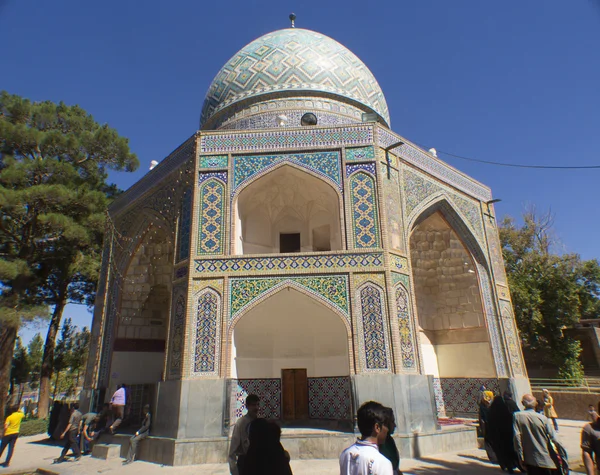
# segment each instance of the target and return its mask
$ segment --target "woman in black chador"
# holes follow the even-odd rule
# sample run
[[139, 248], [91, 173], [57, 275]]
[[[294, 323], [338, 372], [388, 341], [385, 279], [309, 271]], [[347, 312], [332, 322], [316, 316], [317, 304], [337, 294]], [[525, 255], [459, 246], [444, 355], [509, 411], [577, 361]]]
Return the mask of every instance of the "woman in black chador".
[[501, 395], [494, 398], [489, 410], [486, 438], [488, 438], [496, 455], [499, 464], [501, 469], [509, 473], [513, 473], [518, 466], [518, 460], [513, 443], [514, 438], [513, 423], [513, 417], [514, 407], [510, 409]]

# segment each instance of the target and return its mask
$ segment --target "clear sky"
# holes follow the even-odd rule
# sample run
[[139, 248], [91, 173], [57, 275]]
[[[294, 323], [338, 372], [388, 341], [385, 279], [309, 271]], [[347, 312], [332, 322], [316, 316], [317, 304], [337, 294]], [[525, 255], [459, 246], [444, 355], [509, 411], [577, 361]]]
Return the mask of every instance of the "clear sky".
[[[600, 165], [600, 0], [544, 0], [491, 2], [478, 0], [278, 1], [259, 2], [232, 0], [227, 2], [132, 0], [33, 2], [22, 0], [0, 0], [1, 63], [3, 71], [0, 88], [36, 100], [53, 100], [82, 106], [100, 122], [107, 122], [130, 140], [131, 149], [140, 157], [141, 166], [136, 173], [111, 175], [111, 180], [126, 189], [147, 172], [151, 160], [161, 160], [196, 131], [203, 98], [215, 74], [235, 52], [260, 35], [289, 25], [288, 14], [295, 11], [297, 27], [320, 31], [345, 45], [366, 63], [380, 83], [389, 105], [393, 130], [415, 143], [450, 153], [492, 161], [544, 165]], [[497, 167], [469, 162], [439, 154], [442, 159], [491, 187], [495, 197], [503, 199], [496, 207], [498, 216], [518, 216], [528, 202], [542, 210], [551, 209], [556, 214], [555, 227], [564, 252], [578, 252], [585, 258], [599, 258], [600, 215], [597, 198], [600, 185], [600, 169], [579, 171], [533, 170]], [[78, 325], [89, 325], [91, 317], [83, 307], [69, 306], [64, 316], [72, 316]], [[26, 339], [36, 330], [27, 329], [23, 335]]]

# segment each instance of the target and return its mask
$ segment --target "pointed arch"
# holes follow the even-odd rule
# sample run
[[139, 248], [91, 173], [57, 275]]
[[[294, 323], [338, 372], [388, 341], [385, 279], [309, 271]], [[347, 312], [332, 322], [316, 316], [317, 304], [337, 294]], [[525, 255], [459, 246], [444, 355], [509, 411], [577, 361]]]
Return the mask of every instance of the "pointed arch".
[[217, 178], [211, 177], [201, 183], [199, 191], [199, 217], [198, 224], [199, 228], [198, 233], [197, 254], [220, 254], [224, 252], [224, 218], [226, 211], [226, 202], [225, 198], [226, 188], [225, 184]]
[[357, 304], [358, 308], [357, 328], [361, 365], [364, 371], [371, 372], [390, 372], [392, 368], [392, 361], [391, 348], [389, 340], [388, 324], [386, 312], [386, 299], [384, 289], [372, 281], [367, 281], [358, 288], [356, 293], [358, 300]]
[[350, 175], [349, 184], [351, 205], [352, 223], [354, 247], [358, 249], [376, 248], [381, 246], [380, 242], [379, 221], [375, 180], [371, 174], [361, 170]]
[[410, 295], [404, 284], [398, 283], [394, 286], [394, 300], [396, 316], [398, 323], [401, 359], [404, 371], [414, 372], [418, 371], [418, 362], [414, 329], [413, 320], [411, 313], [411, 304]]
[[221, 326], [222, 302], [221, 296], [219, 292], [211, 287], [206, 287], [199, 292], [195, 298], [196, 305], [192, 331], [193, 330], [191, 371], [193, 375], [200, 376], [219, 375], [219, 362]]

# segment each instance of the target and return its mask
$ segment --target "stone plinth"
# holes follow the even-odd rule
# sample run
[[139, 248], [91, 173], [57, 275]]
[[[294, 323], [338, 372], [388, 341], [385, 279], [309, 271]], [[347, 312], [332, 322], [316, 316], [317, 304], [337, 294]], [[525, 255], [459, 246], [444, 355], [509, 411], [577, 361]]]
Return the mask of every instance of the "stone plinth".
[[121, 457], [121, 444], [95, 444], [92, 450], [92, 457], [106, 460], [113, 459]]

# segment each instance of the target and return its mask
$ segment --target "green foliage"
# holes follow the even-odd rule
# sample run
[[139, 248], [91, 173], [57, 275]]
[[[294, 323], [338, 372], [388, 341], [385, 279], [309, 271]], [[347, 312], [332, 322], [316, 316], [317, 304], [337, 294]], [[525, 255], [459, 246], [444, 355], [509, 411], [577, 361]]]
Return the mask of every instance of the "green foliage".
[[525, 348], [541, 360], [550, 362], [558, 368], [561, 376], [570, 379], [580, 378], [584, 372], [578, 358], [581, 351], [580, 344], [566, 336], [563, 330], [573, 326], [583, 318], [600, 318], [600, 267], [597, 260], [583, 261], [577, 254], [558, 254], [553, 252], [555, 241], [552, 235], [552, 214], [539, 216], [533, 208], [523, 215], [523, 226], [518, 226], [512, 218], [506, 217], [501, 224], [500, 233], [505, 263], [518, 325]]
[[17, 337], [12, 363], [11, 374], [10, 376], [12, 384], [20, 384], [25, 383], [29, 380], [31, 368], [31, 362], [28, 355], [27, 348], [22, 345], [21, 339]]
[[33, 389], [37, 389], [39, 382], [43, 353], [43, 346], [44, 344], [41, 335], [37, 333], [30, 342], [28, 346], [28, 355], [31, 367], [30, 370], [31, 377], [30, 380], [30, 385]]
[[36, 419], [27, 419], [22, 421], [20, 431], [20, 437], [30, 436], [45, 433], [47, 432], [49, 420], [47, 419]]

